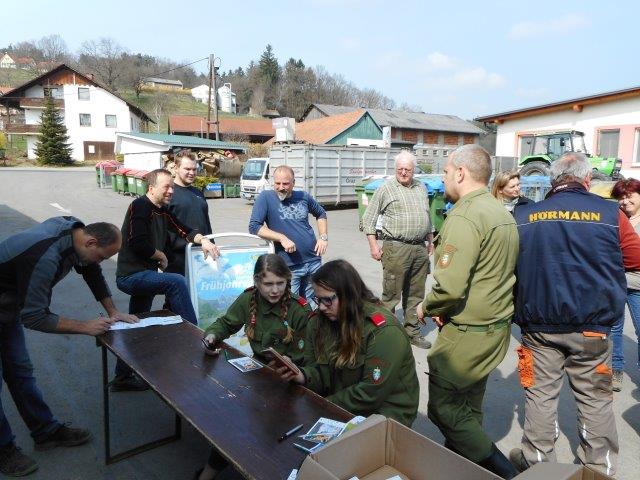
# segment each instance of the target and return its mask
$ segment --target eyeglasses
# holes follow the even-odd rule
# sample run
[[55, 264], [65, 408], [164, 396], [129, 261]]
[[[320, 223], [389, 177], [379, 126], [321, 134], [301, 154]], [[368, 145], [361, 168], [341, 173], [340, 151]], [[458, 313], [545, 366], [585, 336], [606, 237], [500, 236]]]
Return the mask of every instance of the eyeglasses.
[[318, 304], [322, 304], [327, 307], [330, 307], [335, 299], [337, 298], [337, 294], [335, 292], [333, 295], [329, 296], [322, 297], [314, 296], [314, 301]]
[[412, 168], [398, 168], [397, 167], [396, 172], [401, 173], [411, 173], [415, 170]]

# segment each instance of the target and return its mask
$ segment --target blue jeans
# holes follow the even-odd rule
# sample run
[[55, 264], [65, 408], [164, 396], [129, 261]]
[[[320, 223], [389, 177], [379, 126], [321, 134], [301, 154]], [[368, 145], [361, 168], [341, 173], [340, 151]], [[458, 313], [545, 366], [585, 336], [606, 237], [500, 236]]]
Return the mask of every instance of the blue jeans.
[[[59, 428], [61, 424], [55, 420], [48, 406], [45, 402], [33, 376], [33, 368], [27, 351], [23, 327], [17, 318], [15, 322], [0, 324], [0, 370], [18, 411], [31, 433], [32, 438], [37, 441], [42, 440]], [[13, 442], [14, 438], [8, 421], [4, 413], [0, 398], [0, 448]]]
[[305, 298], [308, 302], [311, 308], [315, 309], [317, 305], [313, 300], [314, 292], [311, 283], [311, 275], [321, 267], [321, 259], [319, 256], [318, 258], [305, 263], [289, 266], [292, 275], [291, 284], [291, 290], [293, 293]]
[[[130, 296], [129, 313], [133, 314], [147, 312], [151, 310], [154, 297], [161, 294], [165, 296], [173, 312], [197, 326], [197, 318], [190, 298], [185, 276], [174, 273], [161, 273], [150, 270], [146, 270], [124, 277], [117, 277], [116, 282], [118, 288]], [[116, 376], [128, 376], [132, 370], [123, 362], [118, 359], [115, 372]]]
[[[610, 334], [612, 342], [612, 366], [613, 370], [618, 370], [622, 371], [624, 367], [623, 334], [624, 318], [624, 314], [613, 326]], [[640, 290], [627, 290], [627, 302], [636, 334], [637, 342], [640, 337]], [[640, 343], [638, 343], [638, 366], [640, 369]]]

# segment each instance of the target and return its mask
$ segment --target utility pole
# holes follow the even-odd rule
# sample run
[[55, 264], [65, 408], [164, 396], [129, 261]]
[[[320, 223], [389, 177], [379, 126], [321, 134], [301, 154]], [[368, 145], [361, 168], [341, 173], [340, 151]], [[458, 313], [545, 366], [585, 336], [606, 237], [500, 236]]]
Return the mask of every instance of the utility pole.
[[[213, 69], [213, 85], [215, 98], [214, 103], [215, 101], [215, 114], [216, 136], [216, 141], [219, 141], [220, 134], [219, 131], [218, 109], [217, 97], [216, 80], [216, 69], [214, 64]], [[214, 59], [212, 62], [216, 61]]]
[[[207, 140], [210, 136], [210, 129], [211, 107], [212, 83], [213, 82], [214, 60], [214, 55], [210, 53], [209, 58], [209, 84], [207, 108]], [[217, 107], [216, 109], [216, 115], [217, 113]]]

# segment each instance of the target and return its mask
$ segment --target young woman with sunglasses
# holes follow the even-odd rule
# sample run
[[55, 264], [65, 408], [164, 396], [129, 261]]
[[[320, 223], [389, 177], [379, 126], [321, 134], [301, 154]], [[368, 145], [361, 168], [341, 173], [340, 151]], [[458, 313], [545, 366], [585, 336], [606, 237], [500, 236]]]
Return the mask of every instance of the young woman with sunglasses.
[[[291, 292], [291, 272], [282, 258], [275, 254], [266, 254], [259, 257], [254, 268], [254, 286], [242, 293], [231, 305], [224, 316], [220, 317], [206, 329], [204, 340], [207, 345], [205, 352], [210, 355], [217, 355], [215, 345], [238, 331], [243, 325], [253, 352], [261, 361], [269, 361], [261, 356], [261, 352], [269, 347], [290, 358], [297, 364], [302, 364], [305, 345], [305, 331], [311, 310], [306, 301]], [[195, 480], [212, 480], [228, 463], [216, 450], [212, 451], [206, 466], [195, 474]]]
[[278, 370], [283, 379], [304, 385], [354, 414], [367, 416], [373, 413], [378, 413], [410, 426], [416, 418], [419, 399], [419, 388], [413, 355], [409, 339], [399, 322], [368, 289], [353, 266], [344, 260], [334, 260], [325, 264], [311, 276], [318, 308], [307, 328], [305, 359], [301, 374], [295, 375], [282, 368]]

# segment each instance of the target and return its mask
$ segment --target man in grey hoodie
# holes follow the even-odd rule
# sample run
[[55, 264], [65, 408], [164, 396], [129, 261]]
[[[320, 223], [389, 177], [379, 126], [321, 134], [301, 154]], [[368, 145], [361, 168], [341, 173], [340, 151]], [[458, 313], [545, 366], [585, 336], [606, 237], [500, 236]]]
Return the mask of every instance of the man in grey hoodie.
[[[137, 317], [119, 312], [115, 306], [99, 264], [119, 251], [121, 244], [120, 230], [110, 223], [96, 223], [85, 226], [80, 220], [70, 216], [51, 218], [0, 243], [0, 371], [21, 416], [30, 430], [37, 450], [44, 450], [60, 446], [74, 446], [83, 444], [90, 440], [91, 434], [88, 430], [66, 426], [55, 419], [36, 384], [25, 341], [23, 327], [50, 333], [81, 334], [96, 336], [106, 332], [115, 321], [137, 322]], [[53, 287], [70, 272], [72, 267], [82, 275], [97, 301], [101, 303], [109, 316], [83, 321], [57, 315], [49, 310]], [[0, 472], [8, 476], [28, 475], [39, 467], [35, 461], [21, 452], [14, 442], [14, 437], [0, 401]]]

